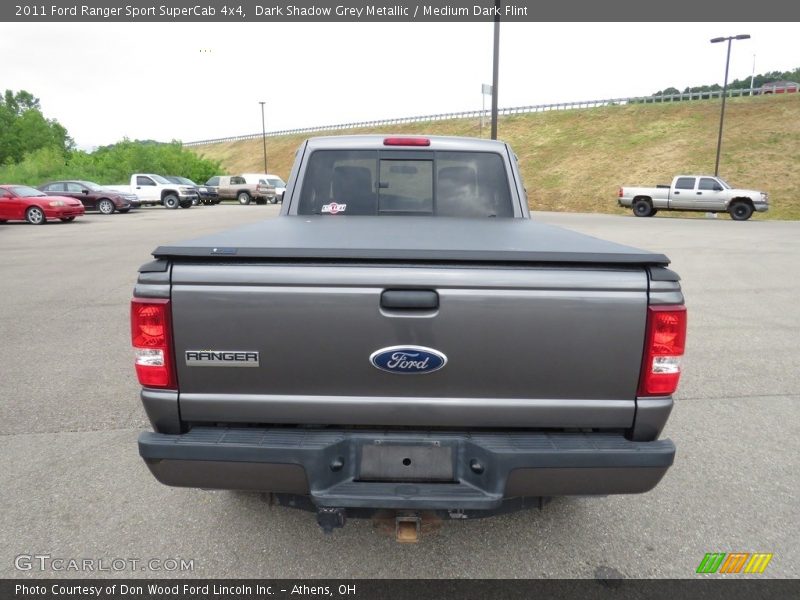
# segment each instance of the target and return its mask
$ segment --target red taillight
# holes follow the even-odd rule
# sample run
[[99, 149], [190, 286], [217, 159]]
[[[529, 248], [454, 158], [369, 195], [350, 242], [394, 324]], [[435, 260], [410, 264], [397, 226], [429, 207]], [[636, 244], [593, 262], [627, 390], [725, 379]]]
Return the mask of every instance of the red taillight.
[[687, 312], [685, 306], [649, 306], [647, 313], [647, 325], [644, 356], [638, 394], [640, 396], [664, 396], [674, 393], [678, 385], [681, 372], [681, 358], [684, 354], [687, 322]]
[[170, 301], [166, 299], [140, 299], [134, 298], [131, 303], [131, 328], [132, 344], [136, 352], [135, 365], [137, 376], [141, 385], [148, 387], [176, 389], [176, 379], [172, 361], [172, 346], [170, 320]]
[[623, 197], [623, 189], [621, 188], [619, 188], [618, 195], [619, 198]]
[[383, 144], [386, 146], [430, 146], [430, 139], [419, 137], [392, 137], [384, 139]]

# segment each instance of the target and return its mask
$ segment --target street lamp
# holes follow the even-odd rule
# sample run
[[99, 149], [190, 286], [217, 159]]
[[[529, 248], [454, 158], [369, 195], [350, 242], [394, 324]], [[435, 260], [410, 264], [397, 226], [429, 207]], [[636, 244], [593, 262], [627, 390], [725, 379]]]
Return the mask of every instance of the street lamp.
[[260, 101], [261, 108], [262, 124], [262, 139], [263, 145], [264, 167], [264, 173], [267, 174], [267, 160], [266, 145], [265, 126], [265, 122], [264, 109], [265, 101]]
[[736, 36], [720, 37], [714, 38], [710, 40], [711, 43], [728, 42], [725, 75], [722, 96], [722, 104], [716, 156], [715, 170], [714, 175], [718, 176], [723, 127], [727, 89], [727, 84], [731, 45], [732, 40], [743, 40], [752, 37], [748, 34], [741, 34]]

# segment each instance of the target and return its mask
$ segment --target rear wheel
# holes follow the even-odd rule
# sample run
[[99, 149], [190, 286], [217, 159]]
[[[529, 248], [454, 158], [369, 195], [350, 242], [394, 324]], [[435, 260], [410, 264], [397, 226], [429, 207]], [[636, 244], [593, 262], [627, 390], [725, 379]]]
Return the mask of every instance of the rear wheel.
[[46, 218], [42, 209], [33, 205], [32, 207], [28, 208], [25, 214], [26, 221], [31, 224], [40, 225], [46, 223]]
[[168, 194], [163, 199], [163, 203], [166, 208], [171, 209], [177, 209], [179, 206], [179, 198], [173, 194]]
[[269, 201], [270, 204], [277, 204], [278, 200], [277, 196], [273, 196]]
[[103, 214], [107, 215], [112, 214], [115, 210], [115, 205], [111, 200], [107, 199], [101, 199], [98, 203], [98, 210]]
[[733, 220], [741, 221], [748, 220], [751, 216], [753, 212], [753, 207], [745, 202], [736, 202], [730, 206], [728, 212]]
[[250, 204], [251, 200], [251, 196], [246, 192], [241, 192], [237, 195], [237, 199], [239, 203], [243, 205], [247, 205]]
[[638, 217], [648, 217], [653, 215], [654, 213], [652, 206], [648, 200], [640, 199], [634, 202], [632, 208], [634, 215]]

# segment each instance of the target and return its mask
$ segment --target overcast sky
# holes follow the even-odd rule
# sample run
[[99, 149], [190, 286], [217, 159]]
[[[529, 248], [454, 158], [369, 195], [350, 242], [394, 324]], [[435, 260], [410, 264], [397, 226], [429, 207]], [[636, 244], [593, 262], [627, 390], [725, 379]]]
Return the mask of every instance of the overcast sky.
[[[27, 90], [39, 97], [45, 115], [62, 123], [81, 149], [113, 143], [123, 138], [188, 141], [261, 132], [260, 100], [266, 101], [267, 131], [301, 127], [481, 108], [481, 83], [492, 83], [492, 23], [311, 23], [176, 24], [172, 23], [21, 24], [0, 23], [0, 89]], [[796, 24], [706, 23], [564, 23], [504, 23], [501, 27], [499, 104], [503, 107], [651, 94], [670, 85], [677, 88], [723, 81], [726, 44], [709, 44], [712, 37], [749, 33], [753, 39], [733, 42], [729, 80], [751, 76], [755, 54], [755, 73], [800, 67], [800, 47]]]

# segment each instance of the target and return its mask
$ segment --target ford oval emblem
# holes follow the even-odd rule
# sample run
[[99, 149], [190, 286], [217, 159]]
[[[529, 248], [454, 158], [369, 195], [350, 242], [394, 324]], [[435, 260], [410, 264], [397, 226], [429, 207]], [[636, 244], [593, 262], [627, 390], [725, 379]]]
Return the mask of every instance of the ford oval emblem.
[[420, 346], [394, 346], [377, 350], [370, 357], [371, 364], [381, 370], [392, 373], [401, 374], [421, 374], [430, 373], [444, 367], [448, 358], [442, 353], [434, 349]]

